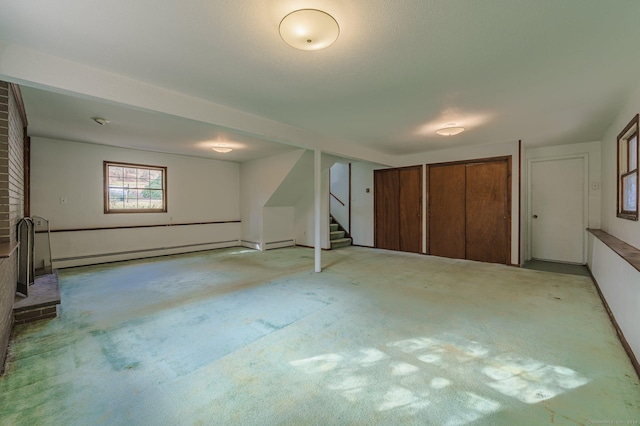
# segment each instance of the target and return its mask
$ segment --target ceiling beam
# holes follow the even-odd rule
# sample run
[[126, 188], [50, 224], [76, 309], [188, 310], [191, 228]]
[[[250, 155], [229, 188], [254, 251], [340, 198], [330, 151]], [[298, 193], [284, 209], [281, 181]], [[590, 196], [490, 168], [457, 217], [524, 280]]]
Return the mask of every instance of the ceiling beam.
[[321, 149], [325, 152], [348, 158], [395, 166], [398, 160], [395, 156], [382, 153], [363, 146], [344, 141], [327, 138], [319, 134], [231, 108], [205, 100], [127, 77], [21, 46], [0, 42], [0, 79], [15, 83], [77, 97], [92, 99], [142, 110], [158, 112], [220, 126], [262, 139], [308, 149]]

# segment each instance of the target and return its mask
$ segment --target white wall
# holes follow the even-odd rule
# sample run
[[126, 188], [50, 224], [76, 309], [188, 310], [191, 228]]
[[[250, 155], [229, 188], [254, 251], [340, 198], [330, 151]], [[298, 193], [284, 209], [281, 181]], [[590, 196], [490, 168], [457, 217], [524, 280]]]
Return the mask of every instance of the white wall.
[[[310, 247], [315, 245], [315, 204], [314, 193], [311, 189], [296, 203], [294, 220], [295, 224], [295, 236], [296, 244]], [[320, 232], [321, 238], [320, 245], [322, 249], [330, 249], [329, 236], [329, 173], [328, 169], [324, 169], [321, 173], [321, 223]]]
[[[589, 255], [588, 264], [624, 335], [635, 354], [636, 358], [640, 357], [640, 274], [623, 259], [596, 238], [589, 237]], [[640, 249], [640, 222], [618, 218], [616, 204], [617, 180], [617, 136], [640, 109], [640, 86], [631, 95], [629, 99], [605, 134], [601, 142], [602, 164], [601, 189], [601, 225], [602, 230], [635, 247]]]
[[634, 116], [636, 114], [640, 112], [640, 85], [639, 89], [634, 92], [627, 104], [621, 111], [605, 134], [602, 140], [602, 229], [614, 236], [625, 241], [635, 247], [640, 249], [640, 222], [623, 219], [617, 217], [616, 199], [617, 187], [617, 136]]
[[295, 236], [294, 229], [294, 207], [263, 207], [263, 231], [264, 248], [269, 249], [293, 245]]
[[[591, 142], [559, 145], [555, 146], [531, 148], [525, 150], [523, 159], [524, 167], [528, 167], [529, 160], [549, 158], [566, 157], [585, 154], [588, 156], [588, 176], [585, 178], [588, 185], [588, 220], [587, 227], [592, 228], [600, 228], [601, 224], [601, 191], [600, 187], [602, 178], [601, 169], [602, 158], [601, 157], [601, 144], [599, 141]], [[522, 244], [523, 261], [531, 259], [530, 248], [530, 242], [528, 238], [529, 217], [528, 213], [529, 207], [528, 202], [529, 184], [528, 179], [529, 171], [523, 168], [522, 183], [523, 181], [522, 196], [522, 227], [523, 231]], [[593, 189], [595, 184], [598, 189]]]
[[591, 234], [589, 234], [589, 243], [588, 264], [619, 326], [636, 357], [640, 356], [640, 328], [639, 324], [640, 300], [640, 273], [620, 256]]
[[353, 162], [351, 173], [352, 178], [351, 185], [351, 236], [355, 245], [374, 247], [374, 170], [385, 167], [377, 164], [366, 162]]
[[[237, 163], [112, 147], [108, 146], [33, 137], [31, 141], [31, 214], [48, 218], [53, 230], [88, 228], [134, 226], [239, 220], [239, 167]], [[52, 255], [55, 267], [71, 266], [236, 245], [240, 237], [240, 223], [142, 228], [113, 231], [98, 230], [94, 231], [56, 232], [52, 234]], [[105, 214], [103, 203], [103, 164], [105, 160], [167, 167], [167, 191], [168, 209], [167, 213], [121, 214]], [[60, 198], [66, 198], [67, 204], [60, 204]]]
[[331, 196], [329, 200], [330, 204], [330, 213], [341, 226], [349, 233], [349, 209], [350, 205], [349, 182], [349, 163], [335, 163], [330, 170], [330, 193], [339, 199], [344, 205]]
[[[243, 223], [242, 234], [243, 245], [260, 249], [267, 249], [296, 244], [310, 246], [314, 245], [315, 228], [313, 150], [297, 150], [241, 164], [241, 211]], [[322, 154], [322, 193], [321, 248], [328, 248], [329, 196], [328, 170], [337, 158], [331, 155]]]
[[244, 244], [258, 249], [263, 248], [265, 242], [263, 235], [264, 215], [263, 208], [269, 199], [306, 151], [302, 149], [243, 163], [240, 166], [240, 207], [242, 222], [242, 239]]

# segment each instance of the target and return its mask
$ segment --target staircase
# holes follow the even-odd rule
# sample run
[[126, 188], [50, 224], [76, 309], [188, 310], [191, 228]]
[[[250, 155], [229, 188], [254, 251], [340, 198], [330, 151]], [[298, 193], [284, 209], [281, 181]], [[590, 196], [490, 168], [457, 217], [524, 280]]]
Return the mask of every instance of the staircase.
[[343, 247], [352, 245], [352, 238], [347, 235], [345, 230], [335, 220], [332, 215], [330, 218], [330, 239], [331, 249], [335, 249]]

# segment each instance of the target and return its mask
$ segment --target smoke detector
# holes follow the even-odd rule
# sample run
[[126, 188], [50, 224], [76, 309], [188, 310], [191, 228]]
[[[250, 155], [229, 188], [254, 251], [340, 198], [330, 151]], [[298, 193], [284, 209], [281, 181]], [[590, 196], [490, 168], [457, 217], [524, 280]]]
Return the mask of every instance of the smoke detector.
[[98, 117], [91, 117], [91, 119], [95, 122], [100, 125], [104, 125], [108, 123], [110, 121], [104, 118]]

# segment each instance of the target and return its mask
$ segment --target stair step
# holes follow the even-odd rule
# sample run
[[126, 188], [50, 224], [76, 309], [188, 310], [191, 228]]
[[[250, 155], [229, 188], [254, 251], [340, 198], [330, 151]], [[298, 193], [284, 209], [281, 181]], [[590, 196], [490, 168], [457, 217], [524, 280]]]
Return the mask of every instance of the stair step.
[[330, 226], [330, 230], [331, 232], [336, 231], [338, 230], [339, 226], [337, 223], [331, 223]]
[[334, 249], [342, 247], [351, 246], [352, 244], [352, 239], [350, 238], [340, 238], [342, 239], [331, 240], [331, 249]]
[[57, 270], [53, 270], [51, 274], [39, 276], [35, 277], [34, 283], [29, 288], [29, 297], [16, 296], [13, 308], [14, 324], [22, 324], [57, 317], [57, 305], [61, 303], [58, 276]]
[[330, 233], [330, 239], [333, 240], [343, 239], [345, 235], [345, 231], [333, 231], [331, 232]]

